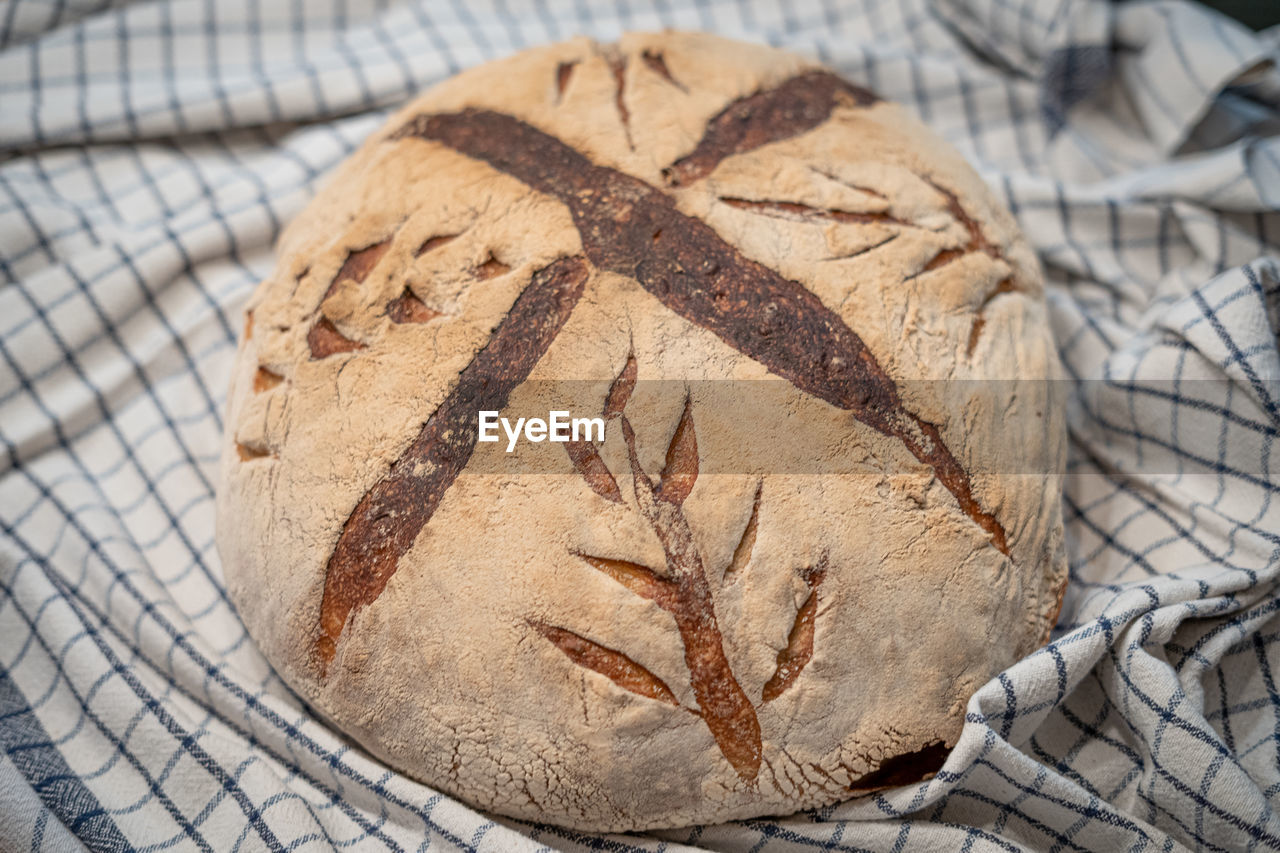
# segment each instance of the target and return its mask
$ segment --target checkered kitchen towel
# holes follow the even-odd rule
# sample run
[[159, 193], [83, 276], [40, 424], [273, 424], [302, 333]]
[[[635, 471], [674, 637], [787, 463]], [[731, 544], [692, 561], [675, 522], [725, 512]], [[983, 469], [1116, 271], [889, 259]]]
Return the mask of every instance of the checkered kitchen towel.
[[[205, 850], [311, 849], [895, 850], [1280, 850], [1280, 456], [1273, 452], [1280, 423], [1280, 77], [1273, 67], [1280, 31], [1255, 34], [1186, 1], [1109, 4], [1095, 0], [629, 0], [609, 9], [580, 0], [146, 0], [9, 0], [0, 7], [0, 748], [0, 849]], [[962, 740], [935, 780], [795, 817], [607, 838], [488, 817], [385, 768], [324, 725], [280, 683], [246, 635], [225, 595], [213, 542], [213, 488], [224, 398], [242, 303], [272, 264], [271, 242], [337, 162], [409, 95], [466, 66], [580, 32], [610, 40], [626, 29], [692, 27], [801, 50], [911, 108], [967, 155], [1016, 215], [1045, 264], [1054, 330], [1072, 383], [1066, 517], [1073, 584], [1054, 641], [984, 686], [970, 702]]]

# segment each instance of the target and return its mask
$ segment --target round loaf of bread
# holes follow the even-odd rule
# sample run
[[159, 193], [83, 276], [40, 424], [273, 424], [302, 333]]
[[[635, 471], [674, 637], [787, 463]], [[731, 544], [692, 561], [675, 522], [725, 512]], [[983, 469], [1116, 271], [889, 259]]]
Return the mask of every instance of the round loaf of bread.
[[[276, 271], [253, 294], [233, 375], [218, 501], [218, 545], [230, 594], [264, 655], [305, 701], [388, 765], [484, 810], [587, 830], [636, 830], [793, 812], [918, 779], [941, 766], [973, 691], [1048, 638], [1065, 580], [1059, 482], [1065, 440], [1051, 385], [1057, 371], [1036, 261], [1012, 219], [958, 154], [901, 109], [792, 54], [697, 34], [631, 34], [612, 46], [577, 38], [472, 69], [420, 96], [364, 144], [280, 238]], [[559, 410], [581, 421], [581, 432], [532, 426]]]

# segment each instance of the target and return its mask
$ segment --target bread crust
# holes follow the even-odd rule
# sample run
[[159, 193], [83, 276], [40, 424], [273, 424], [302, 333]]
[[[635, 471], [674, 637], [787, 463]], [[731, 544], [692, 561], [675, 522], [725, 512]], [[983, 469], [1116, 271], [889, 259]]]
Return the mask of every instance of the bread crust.
[[[485, 810], [587, 830], [636, 830], [795, 812], [936, 769], [976, 688], [1045, 641], [1066, 580], [1059, 488], [1065, 437], [1051, 382], [1058, 374], [1036, 261], [1012, 219], [958, 154], [905, 112], [787, 53], [696, 33], [627, 34], [616, 46], [575, 39], [468, 70], [412, 101], [359, 149], [280, 238], [276, 271], [253, 294], [232, 380], [218, 500], [218, 543], [229, 591], [254, 639], [283, 678], [319, 711], [389, 765]], [[583, 404], [609, 421], [605, 442], [505, 447], [474, 442], [471, 405], [526, 413], [553, 409], [571, 379]], [[769, 388], [768, 416], [743, 411], [740, 388]]]

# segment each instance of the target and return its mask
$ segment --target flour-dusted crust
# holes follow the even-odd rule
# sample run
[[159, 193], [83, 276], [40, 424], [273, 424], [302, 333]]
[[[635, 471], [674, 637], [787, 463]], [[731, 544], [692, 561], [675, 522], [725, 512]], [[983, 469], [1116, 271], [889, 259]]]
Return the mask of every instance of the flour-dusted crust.
[[[793, 812], [932, 771], [958, 736], [971, 692], [1047, 638], [1065, 579], [1058, 481], [1065, 440], [1048, 385], [1056, 370], [1037, 263], [1012, 220], [958, 155], [902, 110], [792, 55], [701, 34], [633, 34], [608, 47], [579, 38], [469, 70], [418, 98], [364, 144], [280, 239], [278, 268], [252, 297], [232, 385], [218, 505], [218, 543], [230, 592], [255, 640], [293, 689], [378, 757], [439, 789], [500, 814], [594, 830], [633, 830]], [[604, 443], [476, 444], [477, 409], [544, 413], [566, 385], [609, 423]], [[775, 405], [726, 427], [745, 387], [769, 389]]]

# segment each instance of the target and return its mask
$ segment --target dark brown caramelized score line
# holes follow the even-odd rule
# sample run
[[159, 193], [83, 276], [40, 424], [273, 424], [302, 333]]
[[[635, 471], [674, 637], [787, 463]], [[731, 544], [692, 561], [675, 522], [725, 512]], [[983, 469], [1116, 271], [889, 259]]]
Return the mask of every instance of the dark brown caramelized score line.
[[645, 49], [640, 56], [648, 68], [661, 77], [667, 82], [681, 91], [687, 93], [687, 87], [674, 78], [665, 61], [664, 54], [660, 51]]
[[653, 601], [664, 610], [669, 610], [677, 605], [678, 587], [669, 580], [658, 576], [653, 570], [641, 564], [619, 559], [594, 556], [582, 553], [576, 553], [580, 558], [593, 567], [640, 597]]
[[425, 323], [444, 314], [429, 307], [406, 286], [400, 297], [387, 304], [387, 317], [396, 324], [408, 324]]
[[363, 283], [369, 274], [390, 247], [392, 241], [389, 237], [364, 248], [350, 252], [334, 277], [322, 298], [322, 302], [334, 293], [342, 281], [351, 280], [358, 284]]
[[757, 536], [763, 488], [763, 478], [757, 482], [749, 517], [724, 573], [724, 579], [728, 580], [740, 574], [751, 560]]
[[984, 298], [973, 321], [967, 343], [966, 354], [972, 356], [986, 323], [985, 310], [993, 299], [1002, 294], [1020, 291], [1010, 278], [1005, 278], [998, 283]]
[[[879, 223], [904, 228], [922, 228], [917, 224], [897, 218], [886, 212], [861, 212], [818, 208], [794, 202], [771, 200], [752, 200], [733, 197], [719, 197], [718, 201], [736, 209], [764, 216], [805, 222], [822, 221], [863, 224]], [[1003, 260], [1004, 256], [999, 246], [990, 242], [982, 231], [980, 223], [963, 208], [957, 196], [930, 179], [923, 178], [928, 185], [944, 197], [949, 214], [967, 230], [968, 238], [964, 246], [939, 250], [920, 269], [903, 279], [910, 281], [947, 265], [971, 253], [983, 253], [995, 260]], [[1020, 291], [1011, 277], [1005, 277], [985, 295], [975, 312], [966, 346], [966, 356], [972, 356], [985, 325], [985, 310], [996, 296]], [[897, 237], [896, 233], [873, 245], [831, 260], [843, 260], [858, 256], [888, 243]], [[839, 180], [838, 182], [864, 192], [874, 192]], [[835, 181], [826, 173], [818, 172]]]
[[256, 393], [261, 393], [276, 387], [283, 381], [283, 377], [263, 366], [259, 366], [255, 374], [253, 382], [253, 391]]
[[820, 585], [825, 579], [828, 566], [825, 556], [817, 565], [806, 570], [802, 575], [810, 593], [798, 610], [785, 646], [777, 653], [775, 673], [764, 686], [762, 692], [762, 701], [769, 702], [781, 695], [794, 683], [813, 656]]
[[475, 277], [481, 280], [487, 280], [505, 274], [510, 271], [511, 267], [499, 260], [491, 252], [485, 260], [473, 268], [472, 272]]
[[[968, 240], [964, 248], [944, 250], [933, 257], [914, 277], [939, 268], [969, 253], [976, 252], [984, 253], [995, 260], [1005, 260], [1000, 246], [991, 242], [985, 235], [979, 221], [969, 214], [960, 201], [957, 195], [941, 186], [935, 181], [925, 178], [926, 183], [944, 197], [949, 212], [954, 219], [962, 224], [968, 233]], [[1021, 292], [1012, 277], [1004, 277], [986, 294], [975, 312], [966, 348], [966, 355], [972, 356], [985, 324], [985, 311], [992, 300], [1001, 294]]]
[[[484, 110], [469, 109], [454, 113], [417, 116], [393, 136], [431, 139], [490, 166], [562, 201], [570, 209], [588, 259], [598, 268], [631, 277], [672, 311], [709, 331], [804, 391], [848, 411], [864, 424], [901, 441], [918, 460], [929, 465], [960, 505], [1002, 553], [1009, 554], [1004, 529], [973, 497], [968, 474], [942, 440], [937, 428], [904, 408], [896, 386], [857, 334], [809, 289], [746, 257], [701, 220], [681, 213], [666, 193], [634, 177], [594, 163], [559, 140], [511, 116]], [[793, 89], [795, 80], [814, 79], [812, 74], [790, 80], [779, 89]], [[827, 92], [826, 75], [817, 75], [818, 82]], [[780, 138], [784, 129], [774, 129], [770, 139]]]
[[766, 200], [751, 200], [732, 197], [718, 197], [720, 202], [737, 209], [772, 217], [797, 221], [804, 221], [817, 219], [844, 223], [865, 224], [885, 224], [903, 228], [920, 228], [916, 224], [897, 218], [886, 212], [863, 212], [818, 208], [794, 202]]
[[620, 504], [624, 500], [615, 479], [600, 455], [597, 447], [593, 441], [579, 439], [565, 442], [566, 451], [576, 471], [581, 475], [593, 492], [609, 501]]
[[681, 417], [668, 447], [664, 465], [655, 494], [658, 499], [672, 504], [681, 505], [692, 490], [698, 475], [698, 462], [697, 441], [692, 418], [692, 400], [686, 396]]
[[862, 256], [882, 247], [895, 240], [900, 234], [894, 233], [877, 242], [862, 247], [843, 254], [830, 256], [823, 260], [832, 262], [848, 260]]
[[623, 370], [611, 385], [607, 395], [602, 415], [607, 421], [619, 417], [623, 412], [634, 390], [638, 376], [638, 365], [633, 352], [629, 352]]
[[444, 234], [432, 236], [426, 239], [414, 253], [415, 257], [419, 257], [436, 249], [448, 244], [458, 236], [457, 234]]
[[556, 88], [557, 102], [563, 99], [564, 94], [573, 75], [575, 67], [579, 62], [576, 60], [559, 63], [556, 70], [555, 81]]
[[868, 186], [856, 183], [840, 177], [832, 172], [817, 167], [809, 166], [810, 171], [820, 176], [861, 193], [866, 194], [883, 201], [887, 201], [887, 197], [881, 192]]
[[236, 447], [239, 459], [243, 462], [269, 457], [273, 455], [269, 450], [256, 444], [237, 442]]
[[543, 623], [533, 622], [529, 624], [575, 663], [603, 675], [625, 690], [677, 707], [680, 703], [666, 684], [649, 670], [621, 652], [608, 648], [571, 631]]
[[703, 137], [693, 151], [664, 170], [664, 177], [671, 187], [684, 186], [708, 175], [727, 157], [753, 150], [769, 143], [797, 136], [822, 124], [837, 106], [868, 106], [879, 99], [868, 90], [852, 85], [827, 71], [813, 70], [792, 77], [778, 86], [736, 100], [710, 120]]
[[[687, 396], [681, 417], [668, 445], [663, 471], [656, 485], [641, 468], [637, 455], [635, 435], [624, 410], [636, 382], [637, 364], [632, 353], [609, 390], [604, 407], [605, 418], [620, 419], [627, 451], [637, 507], [658, 538], [665, 552], [665, 574], [631, 561], [576, 552], [576, 556], [633, 593], [652, 602], [674, 617], [699, 713], [725, 757], [742, 780], [754, 783], [762, 758], [761, 732], [755, 711], [732, 671], [717, 622], [713, 597], [683, 504], [698, 477], [697, 445], [691, 401]], [[577, 664], [602, 671], [590, 664], [574, 658]]]
[[484, 346], [458, 376], [456, 384], [388, 473], [363, 496], [346, 522], [327, 566], [315, 651], [323, 671], [336, 653], [336, 644], [352, 611], [375, 601], [396, 569], [401, 556], [407, 551], [473, 453], [477, 440], [476, 411], [503, 409], [512, 390], [522, 383], [553, 341], [581, 297], [590, 269], [581, 257], [563, 258], [536, 272]]
[[348, 338], [340, 332], [328, 318], [323, 317], [312, 326], [307, 335], [307, 342], [312, 359], [321, 359], [338, 353], [355, 351], [367, 348], [365, 343]]
[[[622, 494], [612, 473], [604, 462], [594, 441], [579, 438], [565, 443], [566, 451], [575, 469], [595, 493], [606, 499], [619, 504], [623, 502]], [[610, 386], [601, 415], [607, 423], [621, 414], [634, 387], [637, 374], [637, 364], [633, 353], [629, 353], [627, 361], [622, 372]]]
[[[425, 323], [438, 317], [444, 316], [444, 312], [432, 308], [414, 293], [411, 287], [406, 284], [400, 296], [388, 303], [386, 307], [386, 315], [395, 324], [416, 324]], [[459, 234], [439, 234], [426, 238], [414, 252], [414, 257], [417, 258], [444, 246], [454, 240]]]
[[[336, 292], [341, 283], [348, 280], [358, 284], [362, 284], [390, 247], [393, 238], [388, 237], [361, 249], [350, 251], [321, 298], [321, 304]], [[365, 343], [345, 337], [327, 317], [320, 317], [308, 331], [307, 341], [312, 359], [322, 359], [335, 354], [366, 349]]]
[[620, 416], [639, 510], [662, 543], [668, 576], [651, 581], [652, 600], [673, 616], [684, 648], [684, 657], [700, 714], [721, 751], [740, 778], [750, 782], [757, 778], [762, 756], [762, 735], [755, 709], [741, 687], [728, 661], [703, 563], [682, 504], [697, 477], [697, 465], [687, 457], [696, 454], [696, 438], [688, 404], [668, 450], [665, 471], [671, 471], [680, 486], [668, 488], [668, 495], [662, 496], [662, 481], [655, 485], [639, 464], [634, 431], [625, 415]]
[[624, 133], [628, 147], [632, 150], [635, 148], [630, 126], [630, 113], [625, 101], [625, 88], [627, 72], [627, 57], [620, 57], [610, 61], [610, 66], [615, 82], [615, 105]]

